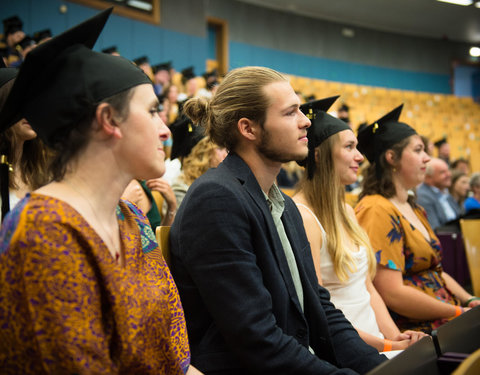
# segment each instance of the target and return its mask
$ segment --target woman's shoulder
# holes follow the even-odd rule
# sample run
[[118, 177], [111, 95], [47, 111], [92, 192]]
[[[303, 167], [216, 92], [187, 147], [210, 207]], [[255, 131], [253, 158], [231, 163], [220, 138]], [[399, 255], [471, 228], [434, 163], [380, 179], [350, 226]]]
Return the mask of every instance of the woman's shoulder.
[[355, 207], [355, 213], [357, 214], [362, 211], [367, 210], [374, 210], [385, 211], [385, 210], [389, 211], [393, 208], [393, 204], [386, 198], [378, 194], [373, 195], [369, 195], [365, 196], [359, 201]]

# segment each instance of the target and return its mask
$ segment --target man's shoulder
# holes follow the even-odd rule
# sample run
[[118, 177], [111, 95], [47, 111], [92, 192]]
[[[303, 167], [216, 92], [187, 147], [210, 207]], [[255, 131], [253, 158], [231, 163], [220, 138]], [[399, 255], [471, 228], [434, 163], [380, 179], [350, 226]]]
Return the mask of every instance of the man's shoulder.
[[424, 183], [423, 183], [419, 185], [416, 190], [418, 198], [420, 199], [425, 198], [430, 198], [434, 197], [435, 194], [432, 188], [428, 185]]

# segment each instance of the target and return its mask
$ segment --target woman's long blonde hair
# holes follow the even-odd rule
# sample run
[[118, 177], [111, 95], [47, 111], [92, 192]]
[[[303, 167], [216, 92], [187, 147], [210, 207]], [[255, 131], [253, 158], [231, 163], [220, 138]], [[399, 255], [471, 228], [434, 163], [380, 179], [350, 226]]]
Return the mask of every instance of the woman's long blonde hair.
[[182, 166], [183, 174], [182, 172], [181, 178], [187, 185], [191, 185], [195, 180], [206, 172], [211, 166], [212, 161], [215, 155], [215, 149], [218, 147], [207, 137], [203, 137], [193, 148], [190, 154], [183, 159]]
[[316, 168], [312, 179], [308, 179], [308, 173], [304, 174], [298, 185], [297, 191], [302, 191], [307, 202], [321, 223], [326, 233], [327, 243], [327, 249], [333, 261], [334, 270], [340, 281], [345, 282], [349, 279], [349, 272], [355, 272], [356, 268], [352, 254], [346, 247], [342, 238], [342, 232], [345, 231], [355, 245], [365, 247], [367, 251], [368, 264], [370, 277], [374, 278], [376, 267], [376, 260], [368, 236], [358, 223], [351, 220], [345, 208], [345, 191], [335, 171], [333, 155], [333, 149], [336, 143], [340, 141], [339, 133], [330, 136], [315, 149]]

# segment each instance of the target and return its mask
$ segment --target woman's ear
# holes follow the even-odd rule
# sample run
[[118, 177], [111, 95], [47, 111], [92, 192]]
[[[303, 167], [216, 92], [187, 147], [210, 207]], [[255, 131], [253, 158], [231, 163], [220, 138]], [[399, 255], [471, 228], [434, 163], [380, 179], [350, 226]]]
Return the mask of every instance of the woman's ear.
[[239, 119], [237, 125], [240, 134], [248, 140], [255, 140], [257, 137], [257, 125], [251, 120], [247, 118], [243, 117], [244, 118]]
[[319, 149], [317, 148], [316, 147], [314, 152], [315, 162], [318, 163], [319, 161], [319, 156], [320, 158]]
[[106, 136], [114, 136], [118, 138], [122, 138], [122, 132], [118, 125], [115, 115], [116, 115], [115, 111], [111, 105], [107, 103], [101, 103], [96, 109], [95, 118], [98, 125], [98, 130], [103, 132]]
[[388, 164], [392, 166], [395, 166], [396, 164], [396, 156], [394, 151], [389, 149], [390, 150], [387, 150], [385, 154], [385, 158]]

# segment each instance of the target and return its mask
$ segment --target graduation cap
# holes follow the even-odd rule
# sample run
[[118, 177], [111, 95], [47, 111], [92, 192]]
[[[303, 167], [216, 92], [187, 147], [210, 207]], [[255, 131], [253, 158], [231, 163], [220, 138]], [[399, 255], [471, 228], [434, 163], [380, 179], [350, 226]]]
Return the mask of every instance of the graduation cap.
[[189, 80], [195, 78], [194, 67], [192, 66], [186, 68], [181, 71], [182, 79], [182, 83], [184, 84]]
[[36, 43], [34, 39], [27, 35], [18, 43], [17, 42], [16, 48], [17, 50], [24, 51], [26, 48], [31, 47], [36, 45]]
[[350, 107], [347, 104], [343, 103], [342, 104], [338, 109], [337, 112], [343, 111], [348, 112]]
[[133, 60], [134, 63], [138, 66], [144, 64], [149, 63], [149, 60], [147, 56], [142, 56]]
[[172, 61], [170, 61], [162, 63], [152, 66], [153, 73], [155, 74], [160, 71], [164, 70], [169, 71], [172, 67]]
[[15, 15], [16, 16], [13, 16], [3, 20], [4, 30], [4, 35], [5, 37], [18, 31], [22, 31], [23, 27], [23, 23], [19, 17]]
[[101, 50], [102, 53], [110, 54], [117, 53], [119, 54], [119, 52], [117, 48], [117, 46], [112, 46]]
[[380, 167], [379, 158], [382, 153], [400, 141], [412, 135], [417, 134], [415, 130], [408, 125], [399, 121], [400, 115], [403, 108], [403, 104], [400, 105], [370, 125], [363, 128], [358, 134], [358, 150], [364, 154], [370, 163], [376, 162], [376, 168], [377, 178], [380, 178], [382, 172]]
[[41, 30], [34, 33], [33, 38], [37, 44], [38, 44], [46, 39], [53, 37], [50, 29], [43, 29], [45, 30]]
[[351, 130], [348, 124], [337, 118], [328, 114], [327, 111], [340, 96], [331, 97], [314, 101], [305, 103], [300, 106], [300, 110], [311, 120], [311, 126], [307, 129], [308, 147], [309, 150], [307, 158], [297, 163], [300, 165], [306, 167], [309, 179], [312, 179], [316, 168], [315, 161], [315, 148], [318, 146], [331, 136], [344, 130]]
[[195, 124], [185, 115], [170, 125], [170, 128], [172, 136], [172, 141], [171, 160], [180, 157], [184, 157], [188, 156], [193, 148], [205, 135], [204, 128]]
[[97, 52], [91, 50], [111, 13], [113, 8], [110, 8], [38, 46], [29, 53], [23, 63], [5, 105], [0, 113], [0, 132], [12, 125], [22, 118], [26, 118], [41, 140], [51, 148], [77, 125], [102, 100], [138, 85], [151, 83], [147, 76], [129, 60]]
[[[9, 161], [7, 157], [9, 153], [9, 145], [2, 142], [0, 142], [0, 194], [2, 201], [1, 217], [4, 218], [6, 214], [10, 209], [9, 202], [9, 178], [10, 166]], [[12, 68], [7, 68], [4, 62], [0, 57], [0, 91], [3, 91], [3, 86], [15, 78], [18, 72], [18, 69]], [[0, 110], [4, 103], [3, 100], [0, 103]]]
[[443, 138], [435, 142], [434, 145], [437, 148], [439, 148], [444, 144], [448, 142], [446, 137], [443, 137]]
[[218, 82], [217, 77], [218, 79], [218, 73], [217, 69], [213, 69], [212, 71], [208, 72], [206, 72], [202, 75], [206, 82], [206, 85], [208, 89], [210, 89], [219, 83]]

